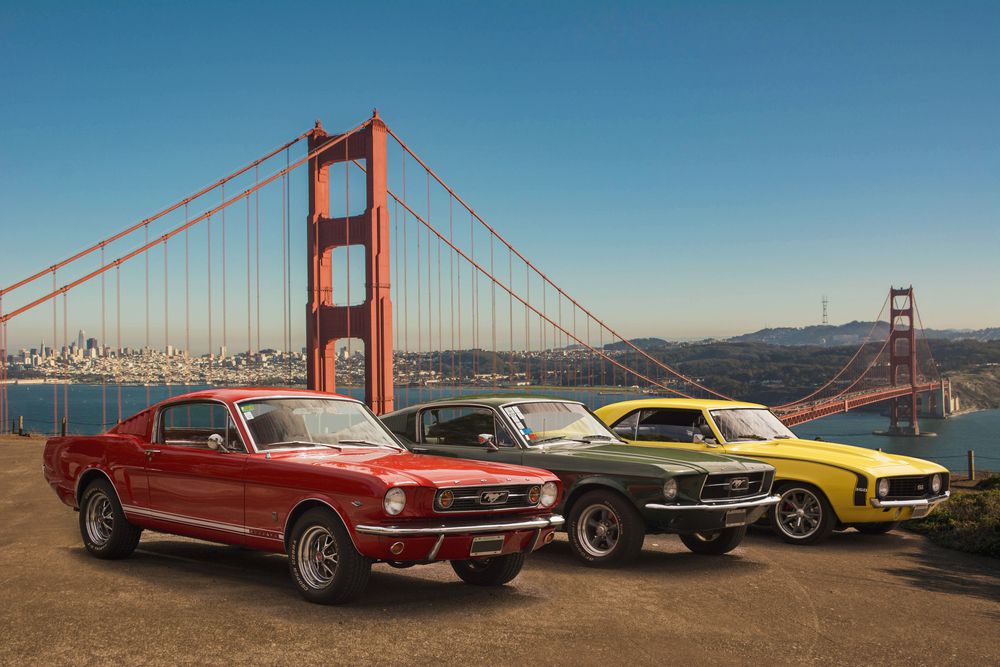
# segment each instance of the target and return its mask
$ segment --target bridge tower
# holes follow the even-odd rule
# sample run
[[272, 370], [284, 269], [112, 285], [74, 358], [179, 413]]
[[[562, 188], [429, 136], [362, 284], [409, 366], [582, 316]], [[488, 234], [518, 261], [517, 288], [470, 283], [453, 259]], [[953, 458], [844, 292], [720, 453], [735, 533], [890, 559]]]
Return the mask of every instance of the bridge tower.
[[916, 333], [914, 318], [913, 287], [904, 288], [890, 288], [890, 330], [889, 339], [890, 379], [893, 387], [909, 384], [912, 388], [910, 394], [892, 399], [890, 403], [890, 418], [889, 435], [898, 435], [919, 436], [917, 397], [917, 366]]
[[[376, 110], [370, 122], [345, 140], [328, 148], [309, 161], [309, 181], [307, 311], [307, 382], [310, 389], [331, 392], [335, 390], [335, 343], [342, 338], [358, 338], [364, 343], [365, 369], [365, 401], [378, 415], [393, 410], [392, 310], [390, 296], [390, 258], [386, 163], [386, 128]], [[329, 167], [338, 162], [349, 166], [351, 161], [361, 162], [366, 170], [366, 205], [362, 214], [346, 217], [330, 217]], [[359, 304], [335, 305], [332, 269], [332, 253], [335, 248], [363, 247], [365, 262], [365, 301]], [[310, 152], [330, 139], [318, 121], [307, 139]]]

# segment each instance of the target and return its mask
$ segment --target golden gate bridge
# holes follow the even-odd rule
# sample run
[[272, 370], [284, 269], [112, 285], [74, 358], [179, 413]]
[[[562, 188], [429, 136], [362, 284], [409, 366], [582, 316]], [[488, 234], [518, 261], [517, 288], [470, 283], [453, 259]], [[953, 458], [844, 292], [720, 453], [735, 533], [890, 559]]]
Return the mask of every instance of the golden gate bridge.
[[[0, 433], [11, 427], [7, 377], [12, 327], [48, 332], [54, 351], [61, 337], [62, 349], [47, 360], [57, 368], [70, 362], [69, 321], [87, 320], [100, 334], [100, 355], [116, 359], [123, 355], [123, 316], [126, 333], [140, 324], [146, 351], [156, 342], [183, 352], [171, 357], [159, 379], [170, 388], [184, 377], [192, 359], [192, 341], [205, 341], [209, 365], [225, 366], [231, 345], [245, 346], [245, 364], [260, 358], [263, 339], [279, 334], [286, 354], [300, 341], [295, 322], [302, 322], [307, 386], [324, 391], [336, 390], [338, 344], [350, 360], [356, 345], [363, 350], [365, 401], [379, 414], [398, 407], [394, 389], [402, 383], [393, 361], [407, 363], [406, 382], [458, 386], [471, 382], [492, 386], [553, 385], [559, 388], [638, 386], [650, 392], [673, 396], [729, 398], [666, 363], [621, 334], [570, 295], [486, 221], [375, 113], [343, 134], [330, 135], [319, 124], [246, 165], [152, 215], [0, 290]], [[871, 331], [845, 366], [810, 394], [772, 409], [789, 425], [888, 401], [891, 433], [918, 435], [918, 404], [943, 417], [950, 401], [950, 384], [941, 378], [923, 331], [912, 288], [891, 288]], [[293, 243], [293, 180], [307, 180], [305, 313], [293, 314], [301, 279]], [[121, 376], [105, 366], [101, 372], [101, 423], [108, 426], [123, 418]], [[71, 420], [68, 387], [53, 385], [53, 431]], [[889, 333], [882, 339], [877, 327], [888, 309]]]

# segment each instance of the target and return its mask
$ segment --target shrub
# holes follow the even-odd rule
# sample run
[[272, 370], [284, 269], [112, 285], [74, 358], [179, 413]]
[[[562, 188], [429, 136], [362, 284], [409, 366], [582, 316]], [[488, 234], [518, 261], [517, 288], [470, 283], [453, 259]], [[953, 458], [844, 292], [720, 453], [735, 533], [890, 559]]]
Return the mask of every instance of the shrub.
[[987, 490], [1000, 489], [1000, 474], [993, 474], [979, 481], [975, 486], [976, 489], [983, 490]]
[[911, 521], [906, 524], [907, 529], [925, 535], [936, 544], [958, 550], [1000, 558], [1000, 487], [983, 491], [958, 493], [936, 509], [925, 518]]

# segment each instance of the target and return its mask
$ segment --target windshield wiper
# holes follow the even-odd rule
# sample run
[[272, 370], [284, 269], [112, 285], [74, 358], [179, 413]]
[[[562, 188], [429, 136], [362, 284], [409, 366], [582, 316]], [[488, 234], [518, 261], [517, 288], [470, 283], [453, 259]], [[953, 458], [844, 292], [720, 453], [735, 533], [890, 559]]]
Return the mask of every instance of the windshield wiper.
[[736, 440], [744, 440], [765, 441], [771, 439], [766, 437], [761, 436], [754, 434], [740, 434], [735, 437]]
[[558, 441], [587, 442], [585, 440], [570, 438], [563, 436], [554, 436], [532, 441], [531, 442], [532, 445], [537, 445], [549, 442]]
[[796, 436], [788, 435], [777, 435], [773, 436], [773, 439], [792, 439]]
[[618, 439], [607, 435], [595, 434], [584, 436], [580, 439], [585, 442], [606, 441], [618, 441]]
[[265, 446], [267, 449], [276, 448], [284, 446], [304, 445], [305, 446], [321, 446], [331, 448], [336, 448], [339, 446], [333, 444], [309, 441], [297, 440], [290, 441], [283, 441], [269, 444]]
[[397, 449], [398, 447], [389, 443], [385, 443], [359, 439], [347, 439], [343, 440], [339, 440], [337, 445], [362, 446], [387, 447]]

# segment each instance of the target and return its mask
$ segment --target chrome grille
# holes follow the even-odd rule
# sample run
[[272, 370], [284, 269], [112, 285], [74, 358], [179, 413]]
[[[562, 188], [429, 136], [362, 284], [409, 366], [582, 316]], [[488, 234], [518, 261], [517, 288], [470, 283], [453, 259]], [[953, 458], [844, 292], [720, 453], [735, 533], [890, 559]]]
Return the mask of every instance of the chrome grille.
[[[485, 511], [518, 508], [531, 507], [536, 504], [529, 501], [528, 494], [533, 485], [504, 485], [500, 486], [463, 487], [445, 489], [438, 492], [435, 498], [435, 510], [439, 512], [456, 512]], [[452, 492], [454, 496], [454, 503], [447, 509], [440, 507], [436, 498], [445, 490]]]
[[768, 472], [762, 471], [740, 473], [709, 474], [702, 489], [701, 500], [722, 500], [737, 499], [759, 495], [768, 492], [770, 485]]

